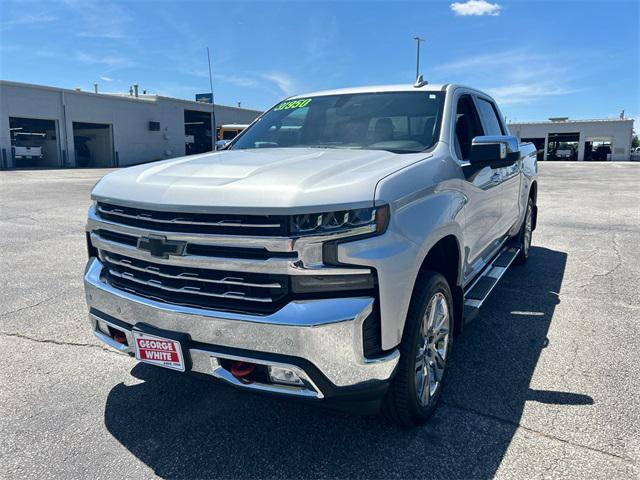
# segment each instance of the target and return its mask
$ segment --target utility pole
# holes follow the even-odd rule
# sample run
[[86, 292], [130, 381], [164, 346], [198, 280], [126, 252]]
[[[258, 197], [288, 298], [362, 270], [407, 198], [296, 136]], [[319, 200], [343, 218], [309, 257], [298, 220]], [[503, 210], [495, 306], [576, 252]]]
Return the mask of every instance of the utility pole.
[[209, 73], [210, 87], [211, 101], [212, 105], [211, 126], [212, 151], [217, 151], [217, 135], [216, 128], [215, 109], [213, 89], [212, 78], [210, 55], [209, 47], [207, 47], [208, 69]]
[[420, 43], [425, 41], [424, 39], [418, 36], [414, 36], [414, 40], [416, 40], [417, 46], [416, 67], [416, 81], [418, 81], [420, 74]]

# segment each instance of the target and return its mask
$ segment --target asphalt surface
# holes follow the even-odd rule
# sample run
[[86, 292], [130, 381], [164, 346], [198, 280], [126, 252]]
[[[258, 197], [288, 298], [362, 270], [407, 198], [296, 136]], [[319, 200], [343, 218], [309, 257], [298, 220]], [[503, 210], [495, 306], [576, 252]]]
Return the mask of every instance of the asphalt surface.
[[241, 392], [207, 379], [136, 364], [131, 358], [101, 347], [89, 331], [82, 286], [85, 251], [83, 228], [90, 188], [106, 170], [22, 171], [0, 172], [0, 474], [0, 478], [147, 478], [156, 476], [174, 478], [491, 478], [638, 478], [640, 455], [640, 259], [640, 164], [543, 163], [539, 183], [539, 221], [529, 262], [508, 272], [473, 323], [456, 342], [442, 405], [428, 425], [414, 430], [401, 430], [375, 417], [361, 417]]

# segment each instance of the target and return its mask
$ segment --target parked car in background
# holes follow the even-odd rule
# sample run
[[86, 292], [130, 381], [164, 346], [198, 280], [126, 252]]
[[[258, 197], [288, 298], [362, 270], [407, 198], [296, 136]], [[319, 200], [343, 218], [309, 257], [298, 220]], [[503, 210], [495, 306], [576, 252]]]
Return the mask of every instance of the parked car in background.
[[246, 124], [225, 124], [217, 128], [217, 145], [218, 149], [223, 148], [241, 132], [249, 126]]
[[606, 161], [610, 160], [610, 156], [612, 152], [611, 147], [607, 145], [601, 145], [596, 148], [592, 153], [591, 158], [594, 161]]
[[570, 159], [573, 155], [573, 150], [569, 149], [558, 149], [555, 154], [556, 159]]
[[42, 144], [44, 140], [45, 134], [41, 133], [33, 133], [21, 132], [16, 134], [12, 140], [12, 144], [15, 160], [37, 160], [43, 158], [43, 149]]
[[537, 217], [537, 167], [535, 146], [509, 135], [496, 102], [484, 92], [459, 85], [420, 84], [367, 87], [319, 92], [290, 98], [276, 105], [230, 143], [226, 151], [141, 165], [109, 173], [93, 189], [86, 230], [89, 259], [84, 278], [92, 331], [103, 342], [141, 361], [174, 370], [204, 373], [242, 389], [382, 411], [393, 421], [403, 425], [420, 425], [434, 412], [444, 386], [454, 338], [476, 314], [510, 265], [527, 261]]
[[14, 154], [16, 159], [41, 159], [43, 156], [43, 151], [41, 146], [30, 146], [16, 145], [14, 148]]

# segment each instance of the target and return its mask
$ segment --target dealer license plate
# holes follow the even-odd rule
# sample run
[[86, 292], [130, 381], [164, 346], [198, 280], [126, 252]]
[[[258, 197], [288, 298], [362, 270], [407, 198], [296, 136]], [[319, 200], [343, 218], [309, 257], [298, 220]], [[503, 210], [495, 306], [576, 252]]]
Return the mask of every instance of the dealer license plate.
[[185, 362], [180, 342], [170, 339], [144, 333], [139, 331], [133, 330], [133, 334], [135, 341], [135, 355], [137, 360], [147, 363], [183, 372], [185, 371]]

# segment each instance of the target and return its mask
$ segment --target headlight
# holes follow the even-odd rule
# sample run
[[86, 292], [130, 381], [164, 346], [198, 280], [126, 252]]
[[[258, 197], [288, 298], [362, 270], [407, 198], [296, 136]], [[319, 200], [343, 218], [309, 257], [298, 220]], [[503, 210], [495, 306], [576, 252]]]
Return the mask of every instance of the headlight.
[[377, 234], [385, 232], [389, 219], [389, 205], [376, 207], [309, 214], [302, 214], [291, 217], [291, 230], [292, 234], [303, 235], [320, 235], [340, 232], [358, 229], [358, 233], [366, 234], [375, 233]]

